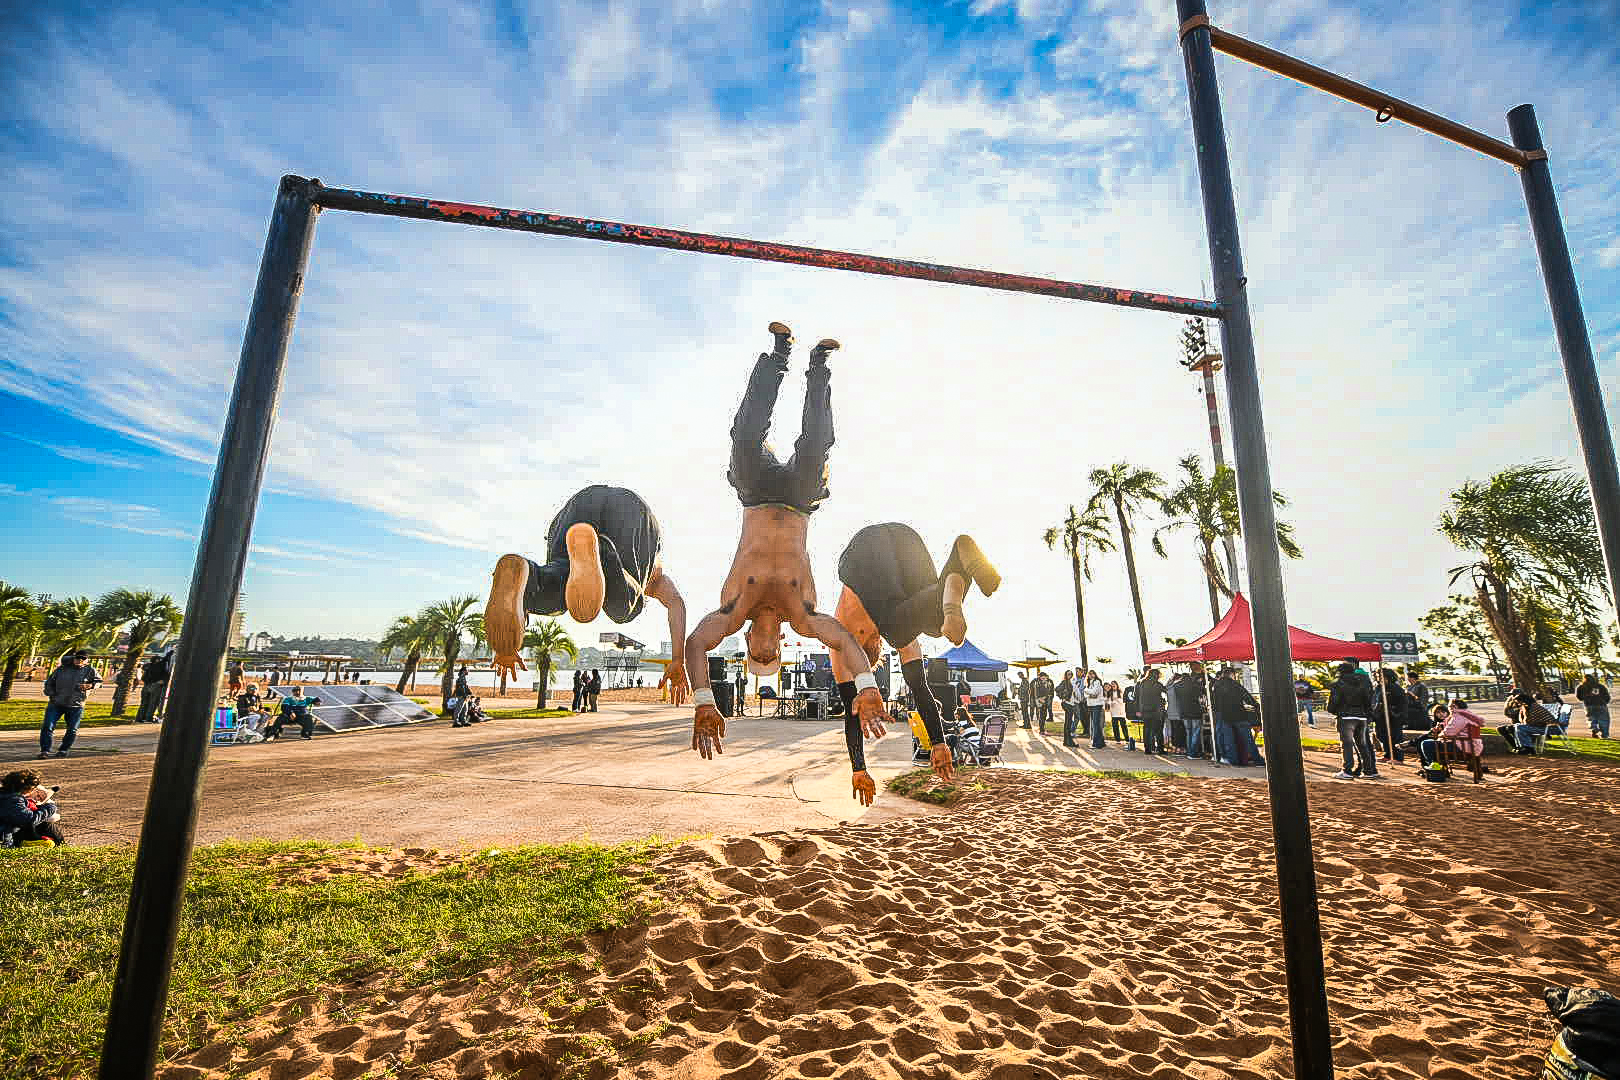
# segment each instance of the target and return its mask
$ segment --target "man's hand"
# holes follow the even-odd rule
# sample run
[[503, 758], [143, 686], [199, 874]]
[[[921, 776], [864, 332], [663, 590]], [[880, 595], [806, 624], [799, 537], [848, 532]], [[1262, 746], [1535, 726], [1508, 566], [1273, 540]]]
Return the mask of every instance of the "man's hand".
[[690, 688], [684, 665], [678, 661], [673, 661], [666, 667], [665, 672], [658, 685], [660, 689], [668, 688], [671, 703], [677, 706], [684, 705], [688, 699]]
[[520, 654], [516, 653], [498, 653], [493, 660], [493, 668], [497, 678], [504, 678], [515, 680], [517, 671], [527, 670]]
[[885, 710], [881, 694], [876, 687], [869, 687], [856, 695], [853, 703], [856, 715], [860, 722], [864, 737], [871, 739], [882, 738], [886, 733], [885, 723], [893, 721]]
[[852, 785], [853, 797], [860, 801], [863, 806], [871, 806], [875, 798], [875, 784], [869, 773], [863, 770], [852, 773]]
[[715, 706], [706, 704], [697, 706], [694, 718], [694, 730], [691, 746], [705, 759], [711, 759], [713, 755], [723, 753], [722, 742], [725, 731], [724, 717]]
[[947, 745], [940, 743], [933, 746], [930, 753], [930, 765], [939, 780], [946, 782], [953, 782], [955, 778], [953, 755], [951, 748]]

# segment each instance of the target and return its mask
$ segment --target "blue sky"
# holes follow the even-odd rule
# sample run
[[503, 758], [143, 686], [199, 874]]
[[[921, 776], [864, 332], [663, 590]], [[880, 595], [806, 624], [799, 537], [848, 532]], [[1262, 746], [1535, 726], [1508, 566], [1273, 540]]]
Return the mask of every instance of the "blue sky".
[[[0, 123], [0, 507], [0, 578], [61, 596], [135, 585], [183, 594], [277, 177], [774, 239], [1197, 295], [1209, 273], [1171, 3], [733, 4], [690, 2], [337, 8], [327, 5], [41, 5], [2, 16], [0, 87], [14, 106]], [[804, 341], [839, 336], [832, 495], [811, 529], [818, 579], [830, 605], [841, 546], [868, 521], [910, 521], [941, 554], [957, 531], [973, 531], [1005, 571], [1005, 591], [971, 611], [975, 638], [993, 652], [1074, 644], [1066, 565], [1038, 537], [1086, 495], [1085, 472], [1123, 458], [1162, 470], [1206, 444], [1195, 383], [1177, 369], [1174, 317], [661, 252], [330, 213], [318, 225], [246, 587], [249, 628], [284, 633], [377, 634], [393, 615], [454, 593], [482, 591], [496, 555], [539, 551], [553, 509], [580, 485], [608, 481], [641, 490], [664, 522], [667, 567], [698, 613], [711, 608], [734, 545], [738, 508], [724, 480], [725, 430], [766, 321], [785, 318]], [[1515, 461], [1578, 452], [1516, 176], [1507, 167], [1224, 58], [1219, 65], [1242, 221], [1274, 467], [1308, 558], [1286, 569], [1292, 620], [1328, 633], [1405, 629], [1443, 596], [1452, 554], [1431, 528], [1449, 489]], [[1612, 408], [1620, 334], [1620, 50], [1609, 5], [1320, 4], [1217, 4], [1216, 22], [1500, 135], [1512, 105], [1536, 103]], [[1144, 550], [1141, 556], [1151, 635], [1197, 633], [1209, 621], [1190, 548], [1162, 562]], [[1134, 636], [1121, 565], [1102, 560], [1089, 604], [1096, 653], [1128, 656]], [[785, 392], [778, 443], [797, 429], [797, 372]], [[664, 635], [655, 615], [629, 631], [654, 643]]]

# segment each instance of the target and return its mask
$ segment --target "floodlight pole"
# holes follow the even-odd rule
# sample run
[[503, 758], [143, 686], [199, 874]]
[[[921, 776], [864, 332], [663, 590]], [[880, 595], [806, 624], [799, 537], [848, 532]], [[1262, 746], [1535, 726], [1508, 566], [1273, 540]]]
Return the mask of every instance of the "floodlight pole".
[[1252, 627], [1266, 755], [1295, 1070], [1298, 1080], [1331, 1080], [1333, 1072], [1320, 927], [1301, 746], [1293, 700], [1291, 659], [1273, 499], [1236, 210], [1205, 0], [1178, 0], [1178, 12], [1216, 298], [1220, 311], [1237, 490], [1249, 577]]
[[1519, 170], [1580, 439], [1604, 555], [1612, 598], [1620, 606], [1620, 484], [1613, 441], [1571, 258], [1533, 105], [1523, 104], [1509, 111], [1507, 117], [1514, 146], [1526, 152], [1526, 160]]
[[210, 732], [234, 612], [246, 562], [293, 323], [305, 273], [318, 209], [313, 197], [317, 182], [284, 176], [278, 192], [247, 326], [190, 588], [165, 717], [156, 750], [99, 1069], [100, 1080], [145, 1080], [152, 1075], [163, 1030], [167, 989], [195, 826]]

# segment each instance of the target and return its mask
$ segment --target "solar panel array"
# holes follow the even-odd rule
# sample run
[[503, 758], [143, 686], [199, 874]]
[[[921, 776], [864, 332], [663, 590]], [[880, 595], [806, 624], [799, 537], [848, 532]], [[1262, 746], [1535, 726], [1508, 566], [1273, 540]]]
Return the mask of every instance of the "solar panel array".
[[317, 727], [332, 732], [398, 726], [434, 719], [434, 714], [416, 702], [385, 686], [363, 685], [305, 686], [305, 695], [318, 699], [320, 704], [310, 707]]

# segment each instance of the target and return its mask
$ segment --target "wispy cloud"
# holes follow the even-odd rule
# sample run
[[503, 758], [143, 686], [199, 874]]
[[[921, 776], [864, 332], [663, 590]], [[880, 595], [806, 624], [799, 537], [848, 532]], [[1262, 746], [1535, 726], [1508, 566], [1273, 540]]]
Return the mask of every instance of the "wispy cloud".
[[[253, 15], [173, 17], [128, 5], [107, 8], [87, 30], [42, 7], [14, 37], [8, 75], [17, 114], [0, 145], [16, 167], [0, 220], [0, 384], [204, 466], [213, 462], [276, 177], [287, 170], [351, 185], [669, 225], [1195, 294], [1209, 273], [1173, 16], [1123, 0], [1075, 4], [979, 1], [922, 15], [881, 4], [829, 4], [792, 22], [719, 4], [519, 5], [508, 20], [457, 4], [384, 40], [327, 7], [278, 8], [278, 26], [304, 43], [293, 83]], [[270, 488], [362, 506], [399, 537], [454, 549], [440, 569], [402, 568], [396, 603], [406, 609], [453, 581], [471, 589], [502, 550], [538, 551], [555, 507], [586, 482], [624, 483], [648, 497], [665, 526], [667, 564], [697, 611], [712, 603], [734, 545], [735, 499], [724, 479], [726, 427], [766, 320], [785, 317], [806, 341], [837, 335], [833, 493], [812, 534], [825, 596], [843, 540], [870, 520], [906, 519], [936, 544], [971, 529], [1007, 570], [1007, 588], [975, 613], [981, 641], [1071, 640], [1065, 565], [1038, 542], [1096, 465], [1126, 458], [1170, 472], [1180, 454], [1206, 446], [1199, 397], [1177, 368], [1175, 320], [1032, 298], [330, 212], [320, 218], [274, 439]], [[1297, 619], [1330, 631], [1400, 628], [1437, 598], [1450, 557], [1430, 526], [1447, 489], [1514, 459], [1575, 451], [1534, 255], [1511, 170], [1225, 59], [1220, 70], [1260, 351], [1273, 470], [1311, 561], [1288, 572]], [[1620, 47], [1572, 11], [1483, 17], [1475, 4], [1332, 9], [1291, 2], [1230, 7], [1225, 24], [1496, 132], [1504, 110], [1534, 91], [1609, 388], [1620, 319], [1613, 207], [1620, 203], [1620, 142], [1604, 121], [1620, 107]], [[1190, 551], [1143, 562], [1152, 629], [1197, 630], [1206, 613]], [[257, 548], [327, 576], [335, 593], [375, 585], [341, 573], [364, 546], [336, 535]], [[1122, 571], [1106, 563], [1096, 584], [1095, 631], [1120, 656], [1134, 639]], [[1358, 579], [1372, 513], [1399, 524], [1398, 558], [1381, 560], [1377, 589]], [[783, 392], [777, 442], [789, 444], [797, 428], [797, 373]], [[126, 509], [111, 526], [190, 535]]]
[[42, 449], [65, 459], [103, 467], [134, 470], [144, 466], [121, 455], [98, 450], [70, 445], [53, 443], [35, 439], [13, 432], [0, 432], [5, 437]]

